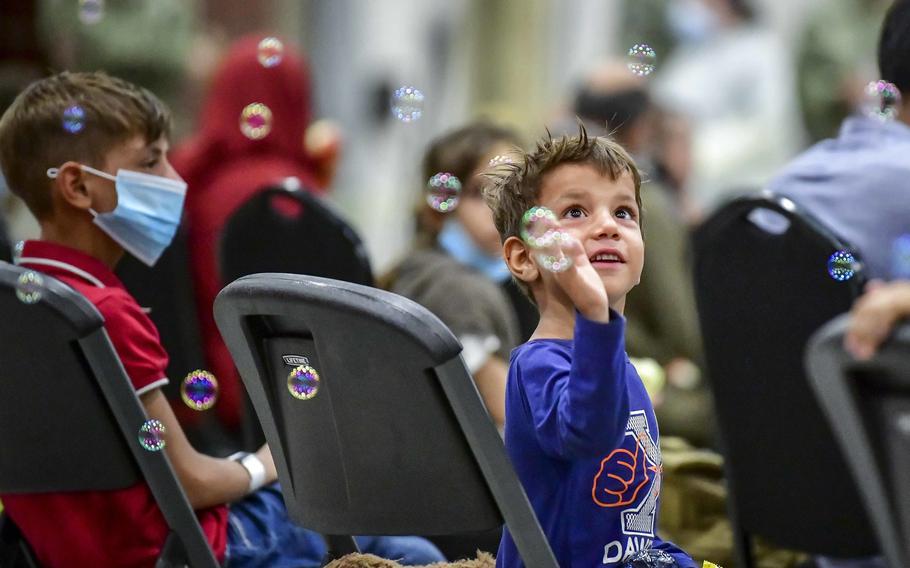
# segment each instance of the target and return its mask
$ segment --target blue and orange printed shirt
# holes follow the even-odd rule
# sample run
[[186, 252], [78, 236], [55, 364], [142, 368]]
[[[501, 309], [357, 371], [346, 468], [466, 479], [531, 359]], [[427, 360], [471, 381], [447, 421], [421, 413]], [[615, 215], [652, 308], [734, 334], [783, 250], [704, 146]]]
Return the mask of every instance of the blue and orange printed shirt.
[[[530, 341], [512, 351], [506, 395], [505, 446], [561, 568], [584, 568], [619, 565], [623, 559], [643, 548], [658, 548], [674, 557], [681, 568], [696, 567], [695, 562], [675, 545], [661, 540], [656, 533], [659, 508], [662, 466], [657, 423], [650, 399], [638, 374], [625, 353], [624, 336], [625, 318], [611, 310], [609, 324], [593, 322], [576, 313], [574, 339], [539, 339]], [[497, 555], [497, 568], [516, 568], [524, 565], [507, 527]]]

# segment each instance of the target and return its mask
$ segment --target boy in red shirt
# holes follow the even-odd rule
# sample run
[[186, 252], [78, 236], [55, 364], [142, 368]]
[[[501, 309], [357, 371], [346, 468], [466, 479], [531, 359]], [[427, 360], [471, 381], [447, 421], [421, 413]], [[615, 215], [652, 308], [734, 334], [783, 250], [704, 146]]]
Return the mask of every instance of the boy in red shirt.
[[[276, 468], [267, 445], [236, 460], [215, 458], [199, 453], [190, 445], [160, 387], [167, 383], [167, 358], [154, 325], [112, 271], [125, 250], [152, 266], [169, 244], [180, 221], [186, 185], [167, 161], [169, 112], [149, 91], [101, 73], [63, 73], [32, 83], [0, 118], [0, 166], [12, 192], [22, 198], [41, 225], [41, 240], [26, 242], [18, 263], [57, 278], [86, 296], [102, 314], [109, 336], [149, 417], [166, 425], [166, 452], [216, 556], [230, 566], [318, 566], [326, 548], [318, 535], [291, 524], [276, 481]], [[153, 566], [169, 530], [145, 482], [123, 490], [16, 495], [0, 495], [8, 514], [24, 534], [43, 566]], [[411, 563], [427, 563], [443, 559], [433, 545], [414, 537], [360, 538], [360, 548]]]

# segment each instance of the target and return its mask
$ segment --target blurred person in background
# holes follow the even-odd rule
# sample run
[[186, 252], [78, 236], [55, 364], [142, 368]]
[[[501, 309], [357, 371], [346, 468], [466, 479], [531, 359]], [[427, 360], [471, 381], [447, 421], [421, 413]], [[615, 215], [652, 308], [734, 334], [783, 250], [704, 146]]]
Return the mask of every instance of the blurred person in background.
[[906, 96], [893, 109], [897, 118], [888, 118], [857, 113], [843, 120], [838, 137], [817, 143], [790, 163], [767, 187], [773, 193], [790, 198], [860, 253], [866, 277], [888, 279], [897, 275], [892, 273], [892, 246], [898, 238], [910, 232], [910, 164], [906, 161], [910, 150], [910, 85], [910, 0], [897, 0], [889, 11], [882, 26], [878, 49], [878, 64], [882, 80], [892, 83]]
[[620, 61], [610, 61], [594, 69], [587, 77], [575, 98], [574, 111], [585, 123], [589, 133], [603, 135], [611, 134], [633, 157], [642, 174], [641, 196], [644, 219], [644, 240], [647, 256], [640, 284], [629, 293], [626, 302], [626, 346], [630, 357], [653, 359], [665, 369], [666, 388], [654, 397], [654, 406], [664, 434], [683, 437], [699, 447], [712, 443], [712, 418], [710, 395], [699, 370], [702, 350], [687, 252], [689, 237], [670, 185], [655, 167], [655, 152], [658, 146], [660, 116], [651, 102], [646, 78], [635, 75]]
[[490, 168], [490, 161], [496, 156], [505, 156], [522, 142], [513, 131], [485, 122], [476, 122], [447, 133], [434, 140], [425, 153], [422, 170], [424, 181], [439, 173], [455, 175], [462, 183], [460, 199], [454, 211], [445, 213], [433, 209], [422, 195], [417, 214], [417, 232], [414, 250], [385, 278], [385, 286], [390, 290], [413, 300], [427, 308], [443, 321], [461, 341], [466, 365], [473, 376], [490, 416], [501, 430], [504, 424], [505, 383], [510, 353], [521, 341], [518, 317], [503, 287], [511, 282], [511, 275], [502, 258], [500, 237], [494, 224], [492, 212], [482, 199], [481, 189], [486, 180], [482, 173]]
[[[203, 103], [196, 134], [174, 151], [172, 161], [175, 168], [188, 183], [185, 210], [185, 221], [199, 322], [209, 369], [219, 379], [221, 400], [215, 410], [228, 429], [239, 429], [243, 416], [241, 383], [230, 354], [219, 333], [213, 315], [213, 301], [224, 284], [218, 270], [218, 248], [223, 227], [235, 210], [261, 190], [290, 178], [297, 178], [304, 190], [324, 193], [331, 181], [340, 142], [337, 132], [324, 124], [312, 123], [311, 79], [308, 66], [302, 55], [286, 42], [280, 63], [267, 67], [258, 61], [259, 43], [266, 35], [260, 34], [241, 38], [230, 48], [215, 74]], [[254, 102], [265, 104], [271, 112], [271, 129], [265, 136], [256, 139], [247, 137], [238, 126], [243, 108]]]
[[827, 0], [815, 7], [806, 20], [798, 50], [798, 84], [801, 109], [805, 125], [812, 142], [836, 136], [842, 121], [861, 105], [865, 85], [876, 78], [874, 53], [881, 23], [891, 0]]
[[667, 23], [677, 39], [678, 45], [665, 62], [657, 64], [652, 91], [658, 105], [691, 120], [693, 130], [693, 168], [690, 189], [698, 205], [709, 210], [730, 193], [760, 186], [802, 146], [803, 134], [796, 101], [796, 91], [792, 60], [781, 40], [767, 28], [759, 23], [748, 0], [669, 0], [666, 7]]

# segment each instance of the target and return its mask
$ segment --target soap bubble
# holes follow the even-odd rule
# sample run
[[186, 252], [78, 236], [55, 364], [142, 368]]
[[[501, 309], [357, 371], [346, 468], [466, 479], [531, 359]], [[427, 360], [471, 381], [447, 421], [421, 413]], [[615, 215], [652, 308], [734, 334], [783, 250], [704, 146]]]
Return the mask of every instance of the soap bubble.
[[19, 240], [15, 245], [13, 251], [13, 262], [17, 264], [21, 257], [24, 249], [24, 244], [25, 244], [23, 240]]
[[254, 140], [259, 140], [267, 136], [270, 132], [272, 120], [272, 114], [270, 109], [265, 105], [261, 103], [251, 103], [244, 108], [240, 117], [240, 128], [242, 133], [248, 138]]
[[880, 80], [871, 82], [865, 87], [862, 105], [862, 112], [869, 117], [878, 119], [882, 121], [887, 121], [895, 119], [899, 112], [902, 98], [899, 89], [893, 84], [886, 81]]
[[400, 122], [412, 122], [420, 119], [423, 110], [424, 96], [422, 92], [414, 87], [406, 86], [402, 86], [394, 91], [392, 99], [392, 113]]
[[856, 260], [853, 254], [845, 250], [841, 250], [834, 253], [829, 257], [827, 265], [828, 271], [831, 277], [838, 281], [845, 281], [851, 279], [855, 274], [855, 272], [861, 269], [861, 265]]
[[260, 41], [258, 45], [257, 56], [258, 60], [263, 67], [270, 68], [279, 64], [282, 60], [284, 51], [284, 47], [282, 43], [278, 38], [272, 37], [266, 37]]
[[318, 372], [312, 367], [308, 365], [300, 365], [292, 370], [288, 375], [287, 384], [290, 394], [295, 398], [301, 400], [306, 400], [311, 399], [317, 395], [319, 387], [320, 379]]
[[82, 23], [86, 25], [93, 25], [98, 23], [104, 18], [104, 0], [79, 0], [79, 18]]
[[645, 76], [649, 75], [654, 71], [656, 62], [656, 53], [651, 47], [646, 44], [636, 44], [628, 50], [627, 59], [627, 68], [634, 74], [638, 76]]
[[894, 242], [892, 248], [892, 270], [891, 279], [897, 279], [910, 280], [910, 232], [897, 238]]
[[674, 558], [662, 550], [649, 548], [639, 550], [623, 560], [622, 568], [677, 568], [678, 564]]
[[79, 133], [84, 129], [85, 123], [85, 111], [80, 105], [72, 105], [64, 110], [63, 115], [63, 127], [66, 132], [73, 134]]
[[215, 404], [218, 394], [218, 382], [214, 375], [204, 370], [197, 370], [188, 374], [184, 379], [181, 385], [180, 390], [181, 397], [186, 405], [195, 410], [201, 411], [209, 409]]
[[430, 207], [438, 212], [447, 213], [453, 211], [457, 206], [459, 202], [462, 185], [460, 181], [455, 175], [445, 172], [441, 172], [432, 176], [429, 180], [426, 187], [427, 191], [427, 202]]
[[545, 249], [553, 246], [560, 227], [559, 223], [554, 213], [546, 207], [534, 206], [524, 213], [521, 223], [520, 235], [527, 245], [535, 249]]
[[22, 303], [31, 305], [36, 303], [41, 299], [44, 286], [44, 282], [43, 278], [38, 272], [32, 271], [21, 273], [18, 278], [16, 288], [16, 296]]
[[489, 167], [496, 167], [502, 165], [509, 164], [513, 164], [514, 160], [510, 156], [506, 155], [495, 155], [489, 162]]
[[571, 258], [565, 255], [563, 251], [563, 246], [568, 243], [571, 238], [567, 233], [557, 230], [552, 234], [552, 244], [534, 254], [539, 265], [549, 272], [559, 273], [569, 269], [573, 264]]
[[155, 452], [163, 449], [166, 445], [164, 437], [166, 431], [166, 427], [161, 421], [154, 419], [149, 419], [143, 423], [139, 431], [138, 437], [140, 445], [147, 451]]

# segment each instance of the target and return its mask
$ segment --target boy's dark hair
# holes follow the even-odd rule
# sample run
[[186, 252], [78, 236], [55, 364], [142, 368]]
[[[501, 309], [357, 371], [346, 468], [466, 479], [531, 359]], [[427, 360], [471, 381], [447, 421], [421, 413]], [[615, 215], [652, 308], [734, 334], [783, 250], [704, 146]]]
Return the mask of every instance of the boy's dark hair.
[[[424, 156], [422, 166], [422, 183], [426, 183], [428, 179], [439, 172], [447, 172], [456, 176], [463, 185], [463, 191], [470, 191], [477, 181], [468, 179], [472, 172], [477, 169], [479, 161], [489, 154], [498, 145], [505, 144], [519, 148], [522, 143], [520, 136], [511, 129], [483, 120], [467, 124], [467, 125], [442, 135], [431, 142]], [[435, 243], [436, 231], [433, 224], [424, 221], [424, 215], [429, 214], [425, 199], [421, 198], [418, 208], [418, 239], [425, 245]]]
[[[114, 147], [137, 135], [143, 136], [148, 144], [170, 133], [170, 112], [160, 100], [147, 90], [101, 72], [63, 72], [34, 82], [19, 94], [0, 119], [0, 167], [11, 191], [23, 199], [36, 218], [42, 219], [51, 213], [50, 179], [46, 175], [47, 169], [71, 160], [102, 169], [105, 155]], [[65, 112], [69, 112], [72, 120], [65, 125]]]
[[[539, 140], [535, 149], [518, 157], [517, 161], [494, 166], [485, 175], [493, 181], [484, 187], [484, 198], [493, 211], [496, 226], [503, 242], [511, 236], [519, 236], [523, 214], [538, 203], [541, 182], [547, 173], [564, 164], [588, 164], [595, 167], [599, 172], [615, 181], [625, 173], [630, 174], [634, 182], [635, 198], [639, 211], [639, 227], [643, 229], [642, 205], [640, 195], [641, 178], [638, 169], [630, 155], [617, 143], [605, 137], [589, 137], [583, 124], [579, 122], [579, 132], [577, 136], [563, 136], [554, 138], [550, 135]], [[524, 282], [515, 279], [516, 284], [533, 301], [529, 288]]]
[[908, 96], [910, 85], [910, 1], [904, 0], [896, 0], [887, 13], [882, 26], [878, 49], [878, 65], [882, 79], [892, 83], [899, 89], [904, 96]]

